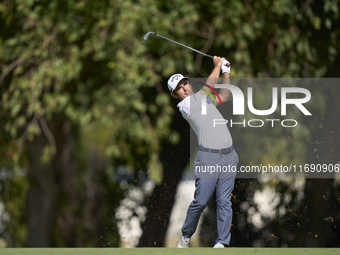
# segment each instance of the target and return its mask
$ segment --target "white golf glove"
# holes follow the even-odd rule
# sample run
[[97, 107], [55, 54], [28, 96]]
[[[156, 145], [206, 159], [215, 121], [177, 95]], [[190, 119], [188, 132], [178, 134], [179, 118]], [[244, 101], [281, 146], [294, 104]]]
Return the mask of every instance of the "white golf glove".
[[225, 60], [223, 60], [221, 68], [223, 74], [224, 73], [230, 73], [230, 69], [231, 65], [230, 65], [229, 61]]

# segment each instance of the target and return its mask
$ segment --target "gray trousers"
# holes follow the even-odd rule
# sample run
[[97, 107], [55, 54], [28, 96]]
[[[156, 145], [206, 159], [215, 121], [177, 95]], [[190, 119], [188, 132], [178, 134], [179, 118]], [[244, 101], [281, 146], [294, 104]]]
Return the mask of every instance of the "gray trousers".
[[[194, 200], [191, 203], [188, 209], [186, 218], [182, 228], [182, 235], [190, 238], [196, 230], [199, 219], [201, 214], [216, 191], [217, 207], [217, 237], [215, 244], [219, 242], [223, 244], [229, 245], [231, 236], [230, 233], [232, 218], [232, 211], [231, 194], [233, 190], [235, 181], [236, 171], [232, 172], [230, 171], [224, 172], [220, 170], [224, 169], [225, 170], [231, 167], [235, 170], [239, 161], [238, 155], [234, 149], [229, 154], [223, 154], [200, 151], [196, 154], [194, 167], [195, 166], [194, 172], [196, 176]], [[215, 171], [211, 173], [213, 169], [212, 166], [215, 166]], [[207, 172], [210, 166], [211, 171]], [[198, 170], [202, 170], [199, 173]], [[218, 169], [221, 172], [217, 172]]]

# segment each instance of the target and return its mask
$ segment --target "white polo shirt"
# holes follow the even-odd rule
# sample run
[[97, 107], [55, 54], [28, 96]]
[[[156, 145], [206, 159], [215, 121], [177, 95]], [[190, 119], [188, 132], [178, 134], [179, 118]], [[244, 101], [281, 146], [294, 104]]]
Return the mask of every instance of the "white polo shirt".
[[224, 119], [224, 118], [214, 104], [213, 100], [209, 96], [207, 99], [207, 114], [203, 116], [201, 112], [202, 105], [201, 101], [202, 99], [202, 95], [199, 91], [198, 93], [189, 96], [184, 99], [177, 105], [182, 115], [188, 122], [196, 134], [198, 138], [198, 145], [204, 147], [214, 149], [221, 149], [230, 147], [232, 144], [232, 138], [230, 134], [229, 130], [226, 124], [224, 125], [219, 124], [214, 126], [214, 119]]

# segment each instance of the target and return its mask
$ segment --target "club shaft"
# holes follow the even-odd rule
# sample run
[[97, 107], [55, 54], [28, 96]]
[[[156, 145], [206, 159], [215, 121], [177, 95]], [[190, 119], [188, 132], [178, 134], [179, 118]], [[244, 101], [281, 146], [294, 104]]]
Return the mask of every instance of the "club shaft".
[[203, 55], [207, 57], [209, 57], [213, 59], [213, 56], [210, 55], [197, 50], [193, 48], [180, 43], [170, 39], [158, 34], [154, 33], [151, 33], [162, 38], [170, 41], [177, 44], [192, 50]]

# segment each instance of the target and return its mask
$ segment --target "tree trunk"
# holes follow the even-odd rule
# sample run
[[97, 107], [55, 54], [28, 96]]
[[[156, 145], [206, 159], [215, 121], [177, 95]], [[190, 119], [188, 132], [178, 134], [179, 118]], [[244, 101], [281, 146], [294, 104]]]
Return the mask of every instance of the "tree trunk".
[[32, 247], [47, 247], [51, 246], [53, 242], [52, 237], [53, 229], [55, 225], [56, 205], [59, 195], [59, 189], [55, 172], [51, 164], [46, 165], [42, 165], [41, 158], [44, 148], [47, 144], [47, 138], [42, 134], [34, 138], [33, 142], [27, 142], [26, 147], [29, 165], [28, 173], [28, 177], [30, 181], [30, 185], [26, 200], [27, 207], [26, 211], [27, 215], [28, 231], [27, 246]]
[[[28, 174], [30, 182], [30, 186], [27, 197], [27, 211], [28, 233], [27, 245], [30, 247], [45, 247], [54, 246], [53, 233], [56, 227], [61, 234], [66, 246], [75, 246], [77, 242], [76, 239], [75, 226], [79, 220], [75, 213], [81, 203], [76, 185], [77, 170], [72, 150], [74, 142], [74, 136], [72, 133], [70, 123], [62, 116], [54, 116], [53, 120], [49, 124], [50, 131], [53, 133], [56, 143], [56, 153], [54, 157], [50, 162], [42, 163], [42, 156], [45, 146], [49, 145], [49, 142], [43, 133], [35, 137], [33, 141], [26, 143], [26, 148], [29, 164]], [[64, 206], [65, 210], [60, 210]]]
[[58, 174], [58, 178], [61, 191], [59, 211], [57, 221], [58, 234], [61, 234], [63, 241], [63, 245], [67, 247], [81, 246], [81, 241], [77, 235], [76, 230], [77, 224], [81, 225], [81, 210], [78, 208], [85, 203], [83, 203], [80, 190], [82, 183], [77, 183], [78, 171], [76, 162], [74, 156], [74, 152], [75, 135], [72, 129], [71, 123], [67, 119], [62, 116], [56, 116], [54, 125], [55, 131], [54, 129], [57, 147], [57, 152], [53, 162], [53, 167]]
[[165, 236], [167, 229], [171, 212], [174, 202], [176, 189], [179, 181], [180, 181], [182, 173], [188, 163], [190, 151], [190, 132], [189, 125], [177, 111], [173, 121], [175, 125], [173, 128], [179, 132], [181, 138], [179, 143], [175, 145], [168, 143], [163, 146], [163, 151], [160, 157], [164, 167], [164, 180], [162, 184], [157, 186], [150, 197], [148, 197], [146, 203], [148, 210], [147, 216], [145, 221], [142, 225], [143, 233], [138, 246], [141, 247], [163, 247], [165, 242]]
[[[300, 220], [302, 235], [297, 234], [297, 242], [293, 241], [296, 246], [313, 247], [320, 247], [339, 246], [336, 228], [340, 225], [339, 218], [340, 205], [335, 190], [334, 179], [330, 178], [325, 179], [306, 179], [305, 196], [303, 202], [303, 206], [298, 213]], [[338, 99], [338, 94], [332, 94], [332, 91], [327, 90], [328, 95], [325, 95], [327, 99], [326, 115], [323, 121], [321, 119], [319, 127], [313, 133], [312, 140], [308, 145], [308, 158], [307, 162], [310, 164], [339, 164], [340, 156], [340, 129], [339, 116], [340, 102]]]

